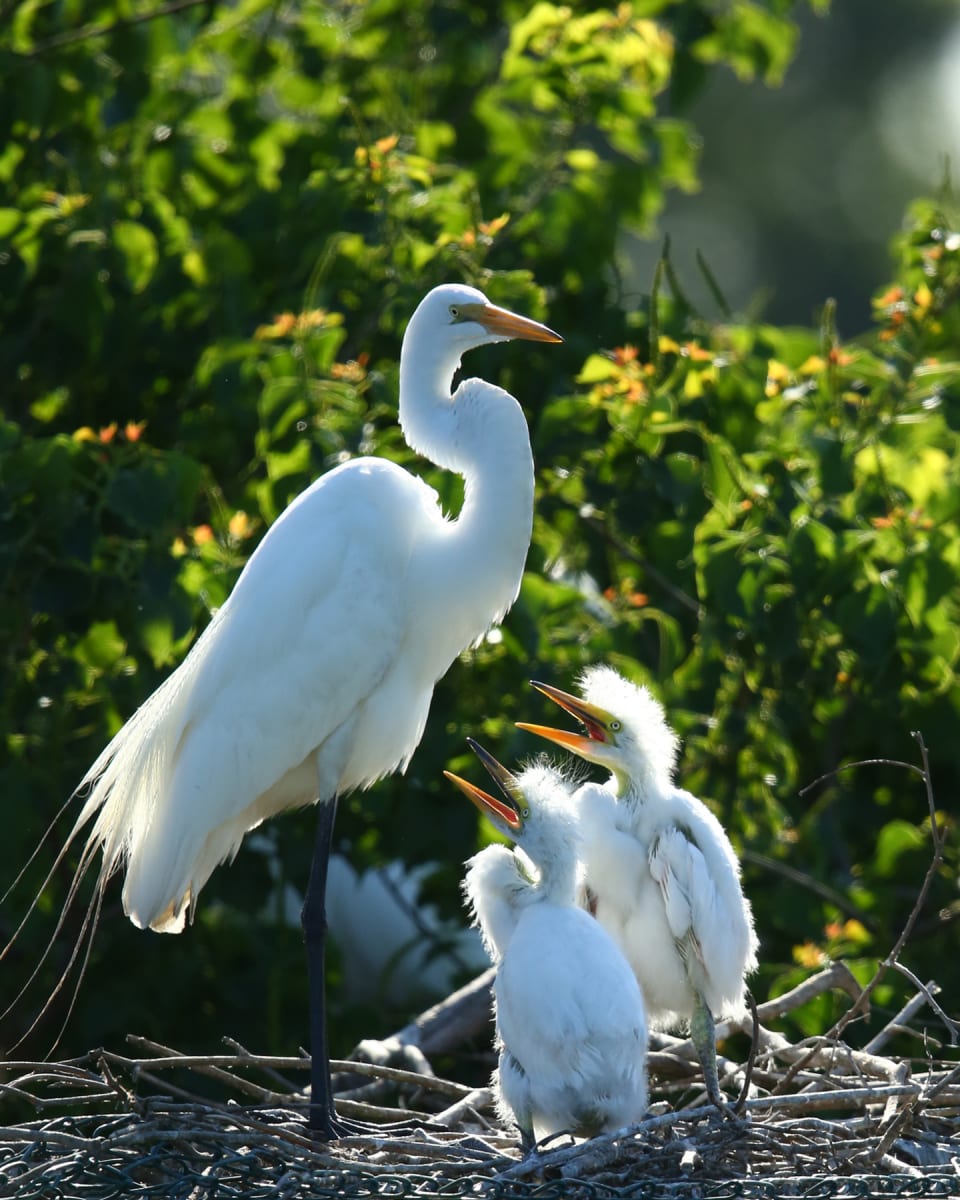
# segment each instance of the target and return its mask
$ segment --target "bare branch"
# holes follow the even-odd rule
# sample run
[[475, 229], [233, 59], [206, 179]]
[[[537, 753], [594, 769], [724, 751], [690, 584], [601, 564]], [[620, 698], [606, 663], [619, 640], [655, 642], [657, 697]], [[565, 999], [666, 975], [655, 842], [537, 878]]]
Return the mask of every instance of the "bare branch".
[[112, 22], [83, 26], [78, 29], [66, 31], [37, 44], [27, 51], [20, 52], [22, 57], [35, 58], [67, 45], [100, 37], [106, 37], [122, 29], [131, 27], [172, 15], [178, 12], [203, 5], [210, 6], [212, 0], [168, 0], [168, 2], [154, 9], [128, 17], [120, 18]]

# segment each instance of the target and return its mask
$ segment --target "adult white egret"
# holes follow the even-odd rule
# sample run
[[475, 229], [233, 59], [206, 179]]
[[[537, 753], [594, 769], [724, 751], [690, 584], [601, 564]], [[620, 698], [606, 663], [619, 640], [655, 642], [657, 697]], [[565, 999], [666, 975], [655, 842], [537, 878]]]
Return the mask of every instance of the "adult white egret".
[[742, 891], [738, 859], [720, 822], [702, 802], [673, 783], [677, 745], [662, 708], [646, 688], [632, 684], [609, 666], [595, 666], [582, 672], [579, 698], [542, 682], [532, 685], [583, 723], [583, 734], [524, 723], [518, 725], [612, 771], [606, 784], [586, 783], [575, 794], [581, 810], [583, 856], [589, 905], [623, 950], [642, 988], [652, 1025], [666, 1028], [688, 1019], [710, 1099], [721, 1109], [725, 1108], [717, 1076], [714, 1016], [741, 1016], [745, 1005], [745, 976], [757, 966], [757, 943], [750, 906]]
[[554, 343], [563, 339], [543, 325], [495, 306], [476, 288], [446, 284], [423, 298], [405, 330], [400, 357], [399, 420], [408, 444], [432, 462], [465, 478], [465, 499], [457, 520], [443, 516], [436, 491], [392, 462], [370, 456], [350, 461], [325, 474], [290, 504], [253, 553], [229, 597], [180, 666], [135, 713], [96, 760], [80, 787], [90, 789], [70, 840], [92, 821], [80, 863], [81, 874], [101, 850], [97, 897], [111, 874], [124, 865], [123, 909], [137, 927], [179, 933], [213, 869], [235, 854], [246, 832], [283, 810], [320, 801], [314, 855], [302, 912], [308, 963], [312, 1063], [310, 1125], [319, 1137], [335, 1138], [347, 1127], [336, 1117], [331, 1091], [324, 1005], [325, 884], [337, 797], [406, 766], [422, 736], [435, 683], [459, 654], [505, 614], [517, 596], [532, 529], [534, 471], [527, 427], [520, 405], [505, 390], [472, 378], [450, 391], [463, 352], [484, 344], [517, 338]]
[[565, 1130], [587, 1136], [639, 1122], [647, 1107], [646, 1061], [647, 1035], [643, 998], [629, 965], [609, 934], [577, 904], [578, 818], [568, 787], [558, 773], [540, 763], [514, 776], [477, 743], [467, 739], [505, 796], [503, 802], [449, 772], [444, 772], [519, 849], [512, 851], [502, 844], [490, 845], [469, 860], [463, 889], [496, 969], [494, 989], [499, 1065], [493, 1081], [502, 1118], [515, 1118], [526, 1151], [542, 1138]]

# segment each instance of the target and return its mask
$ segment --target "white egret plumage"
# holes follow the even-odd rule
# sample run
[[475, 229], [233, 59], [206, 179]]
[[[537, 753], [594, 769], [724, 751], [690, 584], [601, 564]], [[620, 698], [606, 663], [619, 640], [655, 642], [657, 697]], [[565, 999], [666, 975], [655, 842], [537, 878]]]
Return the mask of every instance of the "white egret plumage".
[[308, 961], [312, 1065], [310, 1124], [319, 1136], [334, 1138], [342, 1131], [331, 1097], [324, 999], [324, 891], [337, 797], [405, 767], [422, 736], [435, 683], [455, 658], [505, 615], [518, 593], [532, 527], [534, 472], [527, 425], [519, 403], [505, 391], [481, 380], [466, 379], [450, 394], [462, 353], [480, 345], [517, 338], [543, 342], [563, 340], [543, 325], [495, 306], [476, 288], [447, 284], [434, 289], [419, 304], [404, 333], [400, 361], [399, 420], [409, 446], [465, 480], [464, 504], [456, 520], [444, 516], [435, 490], [395, 464], [373, 456], [351, 460], [324, 475], [292, 502], [256, 548], [228, 598], [180, 666], [131, 717], [94, 763], [80, 787], [88, 793], [69, 842], [90, 825], [79, 867], [82, 875], [101, 851], [97, 899], [112, 873], [124, 867], [123, 909], [136, 926], [179, 933], [213, 869], [235, 854], [246, 832], [283, 810], [320, 801], [313, 863], [302, 914]]
[[705, 804], [673, 783], [677, 744], [662, 707], [646, 688], [635, 685], [608, 666], [595, 666], [582, 672], [579, 698], [542, 682], [532, 684], [582, 723], [583, 734], [520, 722], [519, 727], [535, 733], [612, 772], [606, 784], [584, 783], [575, 794], [581, 813], [583, 858], [590, 908], [623, 950], [642, 987], [651, 1024], [663, 1029], [688, 1020], [711, 1101], [724, 1108], [717, 1074], [714, 1017], [743, 1015], [745, 1003], [745, 978], [757, 965], [757, 942], [751, 910], [741, 887], [739, 862], [723, 827]]
[[449, 772], [445, 773], [518, 848], [512, 851], [502, 844], [490, 845], [469, 860], [463, 889], [496, 968], [494, 991], [499, 1063], [494, 1082], [502, 1117], [516, 1119], [526, 1151], [538, 1140], [563, 1130], [586, 1136], [639, 1122], [647, 1107], [646, 1057], [647, 1035], [643, 998], [628, 963], [608, 933], [578, 905], [578, 818], [569, 787], [557, 772], [539, 763], [514, 776], [481, 747], [469, 741], [504, 795], [502, 801]]

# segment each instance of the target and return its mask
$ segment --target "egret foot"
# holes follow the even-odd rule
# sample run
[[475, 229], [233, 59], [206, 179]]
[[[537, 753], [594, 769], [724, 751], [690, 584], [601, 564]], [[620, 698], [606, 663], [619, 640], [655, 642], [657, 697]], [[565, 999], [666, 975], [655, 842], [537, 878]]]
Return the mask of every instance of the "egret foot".
[[323, 1125], [318, 1127], [311, 1122], [310, 1132], [315, 1141], [329, 1142], [352, 1137], [363, 1137], [379, 1139], [410, 1136], [427, 1128], [426, 1122], [418, 1118], [397, 1122], [387, 1122], [381, 1123], [354, 1119], [337, 1115], [327, 1118]]

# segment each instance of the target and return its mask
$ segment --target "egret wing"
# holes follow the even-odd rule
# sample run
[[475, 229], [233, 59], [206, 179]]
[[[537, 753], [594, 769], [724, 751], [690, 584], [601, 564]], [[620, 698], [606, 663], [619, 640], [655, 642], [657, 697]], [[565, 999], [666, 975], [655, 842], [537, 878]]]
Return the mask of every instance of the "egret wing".
[[183, 926], [182, 901], [196, 895], [217, 863], [235, 852], [245, 832], [280, 809], [316, 799], [322, 784], [330, 791], [370, 783], [398, 761], [370, 761], [367, 774], [342, 779], [350, 757], [350, 724], [386, 676], [399, 653], [411, 584], [406, 566], [422, 522], [430, 519], [429, 488], [389, 463], [371, 459], [367, 468], [356, 462], [322, 477], [287, 509], [252, 556], [229, 598], [184, 662], [116, 737], [89, 773], [94, 786], [80, 819], [99, 812], [90, 840], [102, 841], [108, 870], [128, 858], [124, 903], [136, 923], [174, 930]]
[[673, 816], [691, 847], [686, 890], [690, 906], [692, 926], [696, 934], [705, 971], [704, 988], [709, 1005], [714, 1012], [734, 1015], [743, 1011], [744, 977], [756, 967], [758, 946], [751, 909], [742, 889], [738, 860], [726, 832], [716, 817], [703, 803], [686, 791], [675, 789], [670, 799]]

